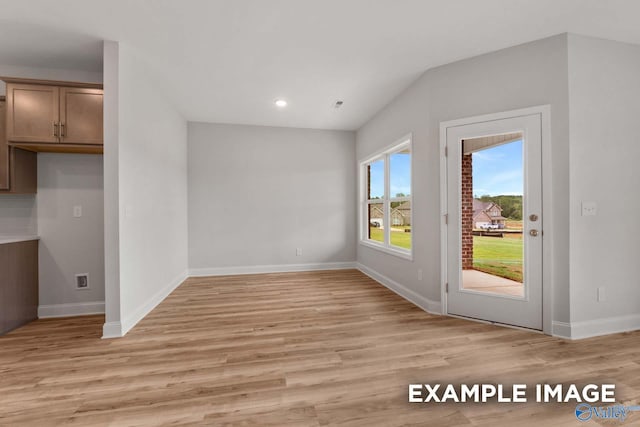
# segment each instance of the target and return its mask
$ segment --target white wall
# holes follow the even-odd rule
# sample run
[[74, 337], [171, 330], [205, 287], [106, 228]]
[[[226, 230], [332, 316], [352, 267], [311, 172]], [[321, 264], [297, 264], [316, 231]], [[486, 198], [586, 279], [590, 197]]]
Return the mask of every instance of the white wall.
[[[552, 245], [554, 263], [550, 267], [554, 291], [554, 320], [569, 322], [569, 243], [568, 202], [569, 187], [568, 160], [569, 150], [567, 52], [567, 36], [561, 35], [442, 66], [428, 71], [359, 130], [357, 134], [357, 158], [362, 159], [406, 134], [413, 131], [413, 197], [415, 209], [413, 224], [414, 262], [409, 261], [360, 245], [358, 247], [358, 262], [403, 286], [436, 307], [440, 300], [440, 185], [439, 124], [443, 121], [546, 104], [551, 104], [553, 191], [553, 229], [545, 226], [545, 237]], [[423, 281], [418, 280], [417, 269], [423, 269]]]
[[105, 41], [103, 46], [104, 96], [104, 152], [103, 156], [104, 182], [104, 209], [105, 295], [105, 322], [103, 330], [103, 337], [117, 337], [122, 335], [120, 289], [120, 217], [119, 188], [119, 78], [120, 74], [119, 57], [119, 43], [111, 41]]
[[[640, 129], [638, 125], [640, 114], [640, 46], [570, 35], [569, 40], [569, 74], [571, 149], [571, 311], [572, 333], [577, 336], [627, 329], [640, 328], [640, 280], [637, 264], [640, 257], [638, 220], [640, 209], [640, 166]], [[597, 216], [581, 216], [581, 201], [597, 202]], [[597, 302], [597, 287], [605, 287], [606, 301]], [[609, 319], [605, 321], [588, 324], [595, 319]]]
[[[356, 183], [355, 134], [351, 132], [197, 123], [189, 123], [189, 266], [193, 274], [211, 274], [259, 271], [279, 270], [286, 266], [303, 264], [308, 268], [321, 268], [316, 264], [354, 262], [356, 257]], [[296, 256], [296, 248], [302, 248], [302, 256]], [[336, 263], [325, 267], [342, 266]]]
[[[39, 278], [40, 316], [95, 313], [104, 311], [104, 266], [103, 189], [103, 160], [101, 155], [59, 154], [39, 153], [38, 158], [38, 186], [37, 201], [38, 233], [40, 237], [39, 254]], [[90, 289], [76, 290], [75, 285], [75, 274], [88, 273]], [[79, 218], [73, 217], [73, 206], [81, 206], [83, 215]]]
[[12, 195], [0, 194], [0, 235], [37, 235], [38, 231], [37, 222], [37, 213], [35, 196], [29, 195]]
[[[152, 70], [148, 69], [134, 50], [126, 45], [120, 44], [117, 50], [117, 130], [117, 162], [110, 161], [108, 168], [117, 167], [119, 220], [109, 219], [111, 226], [119, 221], [119, 292], [121, 332], [125, 333], [160, 302], [187, 277], [187, 123], [165, 96], [163, 86], [154, 82]], [[110, 188], [104, 199], [112, 200], [114, 171], [109, 170]], [[105, 71], [109, 69], [109, 87], [114, 88], [112, 64], [105, 64]], [[104, 150], [114, 150], [111, 138]], [[109, 114], [109, 126], [115, 124]]]

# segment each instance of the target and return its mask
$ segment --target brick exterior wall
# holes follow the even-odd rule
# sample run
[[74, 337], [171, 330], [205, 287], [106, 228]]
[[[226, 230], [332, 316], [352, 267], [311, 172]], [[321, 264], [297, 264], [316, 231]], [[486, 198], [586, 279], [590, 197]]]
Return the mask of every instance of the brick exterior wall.
[[462, 269], [473, 269], [473, 263], [473, 190], [472, 167], [472, 154], [462, 154], [462, 171], [461, 178], [462, 182], [461, 189], [461, 228], [462, 240], [461, 244], [462, 256]]

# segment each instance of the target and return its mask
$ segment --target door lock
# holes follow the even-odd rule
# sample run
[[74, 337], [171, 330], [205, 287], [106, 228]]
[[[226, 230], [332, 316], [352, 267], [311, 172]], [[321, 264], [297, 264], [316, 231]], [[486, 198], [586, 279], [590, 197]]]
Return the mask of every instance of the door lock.
[[538, 230], [534, 229], [533, 229], [529, 231], [529, 234], [534, 237], [538, 236], [539, 232]]
[[538, 215], [534, 214], [532, 214], [529, 216], [529, 220], [533, 222], [537, 221], [538, 219]]

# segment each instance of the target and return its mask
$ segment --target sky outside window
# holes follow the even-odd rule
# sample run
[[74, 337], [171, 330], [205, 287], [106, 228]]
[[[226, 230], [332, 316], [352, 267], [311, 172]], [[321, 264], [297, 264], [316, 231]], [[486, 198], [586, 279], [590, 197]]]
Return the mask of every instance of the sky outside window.
[[398, 197], [399, 193], [405, 196], [410, 196], [411, 188], [411, 155], [409, 151], [390, 154], [390, 197]]
[[476, 152], [472, 154], [473, 168], [473, 187], [474, 197], [480, 197], [484, 195], [496, 196], [501, 195], [523, 195], [523, 147], [522, 140], [518, 140], [510, 143], [501, 145]]

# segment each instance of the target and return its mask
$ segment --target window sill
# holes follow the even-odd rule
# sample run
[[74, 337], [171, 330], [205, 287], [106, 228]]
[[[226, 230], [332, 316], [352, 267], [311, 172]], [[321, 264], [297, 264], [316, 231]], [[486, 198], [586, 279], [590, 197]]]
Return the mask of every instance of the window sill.
[[360, 240], [360, 244], [367, 247], [395, 256], [402, 258], [406, 260], [413, 261], [412, 251], [407, 251], [399, 249], [396, 249], [378, 244], [365, 240]]

